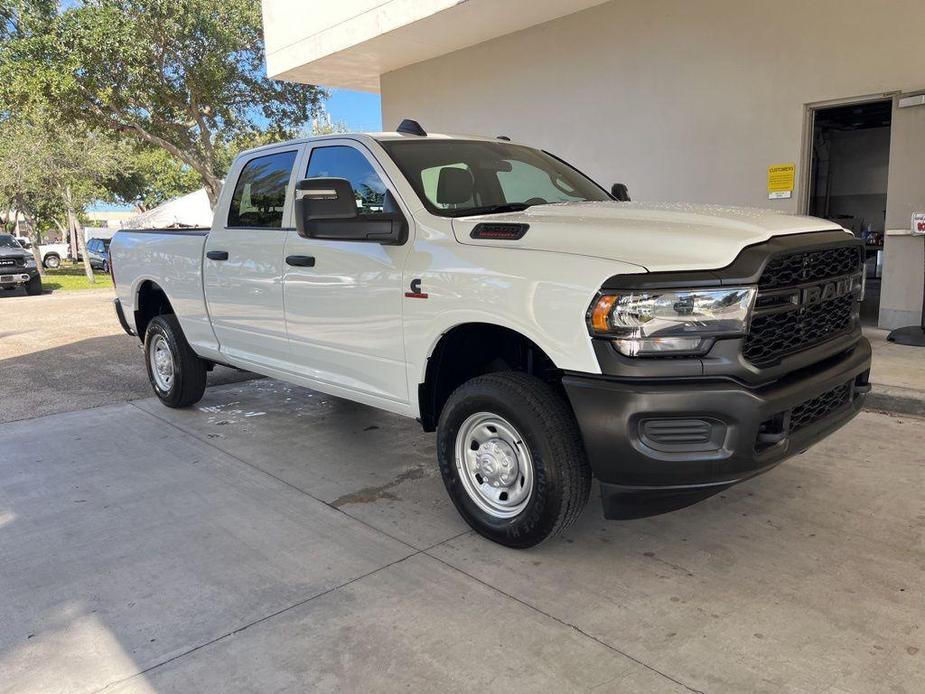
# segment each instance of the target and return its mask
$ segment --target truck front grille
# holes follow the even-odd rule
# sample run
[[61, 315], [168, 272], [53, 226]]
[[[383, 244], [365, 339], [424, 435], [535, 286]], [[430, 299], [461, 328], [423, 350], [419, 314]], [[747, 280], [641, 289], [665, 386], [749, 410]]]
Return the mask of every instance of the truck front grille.
[[764, 367], [774, 365], [784, 357], [823, 343], [851, 331], [856, 321], [863, 268], [863, 248], [854, 245], [786, 254], [770, 259], [759, 280], [759, 291], [750, 327], [743, 346], [743, 355], [753, 366]]
[[768, 263], [759, 280], [759, 290], [776, 289], [825, 280], [858, 272], [862, 261], [861, 250], [855, 246], [845, 246], [820, 250], [798, 252], [775, 257]]
[[765, 421], [760, 425], [755, 445], [756, 451], [760, 452], [778, 444], [804, 428], [824, 420], [850, 406], [855, 395], [854, 379], [810, 399], [803, 401], [788, 411], [781, 412]]
[[848, 382], [834, 389], [800, 404], [792, 410], [790, 421], [790, 432], [795, 433], [801, 429], [825, 418], [846, 406], [851, 400], [851, 393], [852, 383]]

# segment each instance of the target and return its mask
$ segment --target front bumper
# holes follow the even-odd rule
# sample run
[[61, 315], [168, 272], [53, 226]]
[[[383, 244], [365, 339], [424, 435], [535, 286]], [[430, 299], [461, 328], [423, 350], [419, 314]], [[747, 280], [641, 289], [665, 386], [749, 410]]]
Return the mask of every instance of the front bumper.
[[578, 374], [565, 375], [563, 382], [579, 424], [593, 473], [601, 483], [605, 517], [612, 518], [645, 515], [682, 506], [765, 471], [793, 455], [802, 452], [847, 422], [860, 411], [868, 386], [871, 352], [870, 343], [863, 337], [849, 350], [787, 376], [766, 387], [750, 388], [732, 379], [611, 379]]
[[4, 285], [8, 286], [12, 285], [17, 286], [27, 283], [38, 273], [37, 269], [29, 270], [24, 270], [21, 268], [10, 269], [4, 268], [0, 268], [0, 286]]

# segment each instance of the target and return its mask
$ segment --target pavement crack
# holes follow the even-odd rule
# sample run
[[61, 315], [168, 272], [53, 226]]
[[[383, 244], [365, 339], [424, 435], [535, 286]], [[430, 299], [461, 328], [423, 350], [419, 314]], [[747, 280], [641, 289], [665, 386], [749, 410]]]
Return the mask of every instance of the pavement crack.
[[308, 491], [234, 454], [221, 448], [208, 438], [187, 430], [168, 420], [154, 413], [140, 407], [131, 401], [131, 405], [141, 412], [150, 416], [168, 425], [182, 434], [189, 436], [228, 457], [259, 472], [296, 491], [332, 509], [350, 519], [417, 552], [418, 548], [403, 540], [348, 513], [341, 508], [314, 495]]
[[92, 694], [98, 694], [110, 688], [147, 674], [157, 669], [245, 631], [245, 630], [305, 605], [317, 599], [328, 595], [412, 558], [422, 553], [422, 549], [400, 558], [332, 587], [312, 595], [304, 599], [266, 615], [193, 647], [187, 650], [125, 677], [109, 682], [100, 688], [95, 690]]
[[613, 652], [624, 657], [654, 673], [682, 687], [693, 694], [706, 694], [703, 690], [697, 689], [601, 639], [587, 632], [575, 624], [562, 619], [479, 578], [453, 565], [441, 558], [430, 553], [429, 549], [421, 552], [450, 568], [462, 574], [482, 585], [562, 625], [595, 642]]

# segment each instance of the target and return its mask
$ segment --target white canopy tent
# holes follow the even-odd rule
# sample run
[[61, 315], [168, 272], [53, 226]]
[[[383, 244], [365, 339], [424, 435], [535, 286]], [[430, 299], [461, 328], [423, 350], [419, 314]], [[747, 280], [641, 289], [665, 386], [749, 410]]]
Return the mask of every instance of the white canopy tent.
[[201, 227], [211, 227], [213, 215], [205, 189], [204, 188], [172, 200], [128, 220], [124, 224], [125, 229]]

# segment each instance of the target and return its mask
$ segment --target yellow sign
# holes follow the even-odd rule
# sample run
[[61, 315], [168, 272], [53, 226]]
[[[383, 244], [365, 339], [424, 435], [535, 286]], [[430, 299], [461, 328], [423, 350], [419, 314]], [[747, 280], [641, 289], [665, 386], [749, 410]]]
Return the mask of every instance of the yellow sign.
[[768, 167], [768, 199], [787, 199], [791, 198], [794, 187], [795, 177], [795, 163], [773, 165]]

